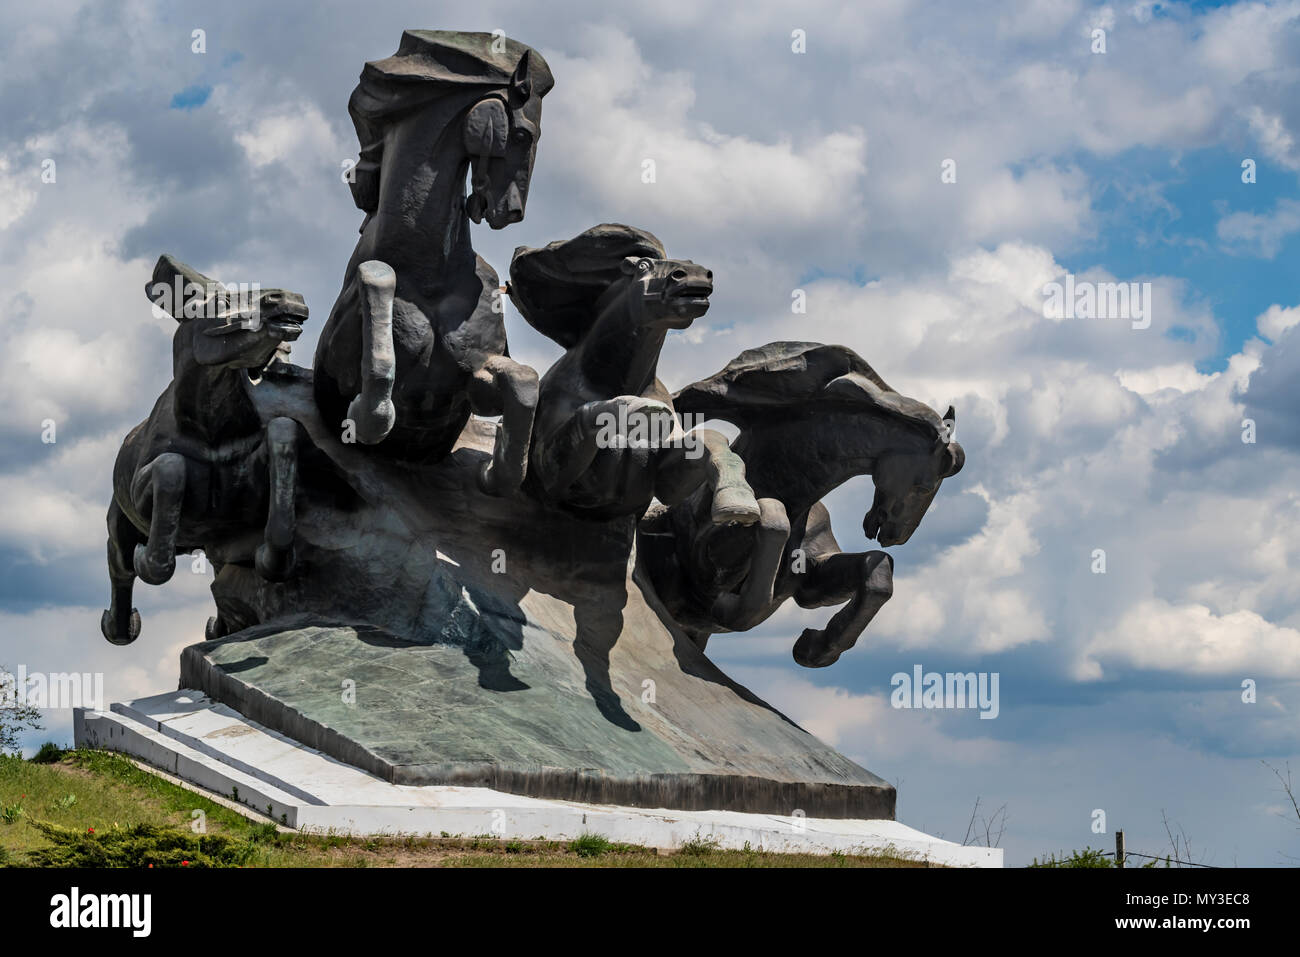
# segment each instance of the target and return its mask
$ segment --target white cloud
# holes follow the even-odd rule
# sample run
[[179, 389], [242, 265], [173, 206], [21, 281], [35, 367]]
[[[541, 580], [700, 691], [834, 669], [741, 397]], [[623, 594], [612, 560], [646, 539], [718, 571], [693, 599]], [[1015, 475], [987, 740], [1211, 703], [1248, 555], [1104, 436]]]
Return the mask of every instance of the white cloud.
[[1281, 115], [1274, 113], [1268, 113], [1255, 104], [1247, 111], [1246, 116], [1252, 134], [1256, 137], [1267, 156], [1284, 167], [1293, 170], [1300, 169], [1300, 157], [1296, 153], [1294, 137], [1287, 128]]
[[1216, 231], [1219, 239], [1225, 243], [1228, 250], [1272, 259], [1277, 254], [1282, 243], [1290, 236], [1300, 230], [1300, 201], [1281, 198], [1271, 213], [1261, 214], [1239, 211], [1224, 216], [1217, 223]]
[[1276, 340], [1289, 329], [1300, 323], [1300, 306], [1287, 308], [1274, 304], [1257, 318], [1257, 327], [1261, 335], [1271, 340]]
[[[551, 56], [551, 67], [566, 85], [546, 100], [546, 136], [566, 144], [562, 177], [584, 194], [584, 200], [611, 212], [609, 217], [651, 222], [667, 218], [694, 231], [799, 229], [837, 217], [858, 215], [861, 179], [866, 175], [866, 136], [854, 125], [801, 142], [785, 131], [764, 140], [724, 133], [691, 116], [695, 100], [693, 76], [684, 72], [659, 72], [646, 63], [632, 38], [615, 29], [591, 27], [584, 31], [582, 48], [591, 52], [584, 57]], [[642, 181], [646, 162], [654, 162], [654, 183]]]
[[1176, 605], [1155, 599], [1142, 602], [1125, 613], [1116, 626], [1090, 639], [1075, 670], [1083, 679], [1103, 677], [1111, 663], [1133, 668], [1199, 675], [1235, 675], [1300, 680], [1300, 630], [1275, 625], [1253, 611], [1243, 610], [1219, 616], [1202, 604]]
[[37, 193], [35, 184], [40, 181], [36, 169], [20, 167], [15, 170], [16, 163], [7, 156], [0, 155], [0, 230], [7, 229], [24, 216], [35, 204]]
[[351, 144], [345, 146], [336, 138], [330, 123], [313, 103], [296, 103], [281, 107], [281, 111], [270, 115], [260, 115], [246, 128], [236, 130], [234, 138], [244, 150], [254, 168], [262, 167], [274, 162], [295, 162], [306, 156], [332, 156], [347, 157], [356, 150]]

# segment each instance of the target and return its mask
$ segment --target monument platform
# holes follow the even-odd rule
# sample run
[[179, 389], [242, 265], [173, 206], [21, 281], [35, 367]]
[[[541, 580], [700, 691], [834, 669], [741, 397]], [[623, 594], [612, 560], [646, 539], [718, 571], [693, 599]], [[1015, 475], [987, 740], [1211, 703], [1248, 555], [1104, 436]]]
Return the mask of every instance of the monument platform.
[[949, 866], [1001, 867], [1003, 851], [948, 843], [889, 819], [829, 819], [806, 815], [638, 807], [536, 798], [483, 787], [393, 784], [260, 725], [193, 689], [113, 705], [109, 712], [78, 709], [75, 721], [77, 745], [120, 751], [203, 790], [232, 798], [283, 824], [304, 831], [363, 835], [442, 834], [510, 839], [570, 840], [588, 832], [613, 840], [672, 850], [697, 837], [712, 840], [720, 847], [810, 853], [886, 851]]

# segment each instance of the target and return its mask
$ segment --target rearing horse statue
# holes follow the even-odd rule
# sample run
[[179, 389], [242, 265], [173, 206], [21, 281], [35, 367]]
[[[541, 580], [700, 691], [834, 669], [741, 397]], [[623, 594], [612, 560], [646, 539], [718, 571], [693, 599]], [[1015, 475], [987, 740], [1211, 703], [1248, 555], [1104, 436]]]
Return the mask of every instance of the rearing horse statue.
[[367, 213], [338, 297], [320, 337], [314, 364], [315, 397], [326, 422], [354, 430], [355, 439], [403, 460], [427, 463], [446, 457], [472, 413], [502, 416], [493, 456], [479, 477], [484, 490], [499, 495], [519, 486], [524, 477], [537, 389], [537, 372], [509, 358], [498, 276], [470, 245], [470, 220], [498, 229], [523, 218], [541, 120], [541, 99], [554, 83], [544, 58], [523, 44], [494, 34], [407, 30], [394, 57], [367, 63], [348, 106], [362, 147], [351, 185], [356, 204]]
[[[149, 418], [135, 427], [124, 440], [113, 469], [114, 491], [107, 518], [111, 607], [102, 614], [101, 629], [108, 641], [121, 645], [132, 643], [141, 631], [140, 615], [131, 605], [135, 578], [158, 585], [174, 576], [176, 554], [199, 549], [229, 553], [250, 530], [263, 529], [251, 554], [244, 556], [267, 581], [284, 581], [294, 571], [298, 456], [304, 433], [296, 421], [282, 415], [263, 421], [251, 391], [266, 369], [288, 354], [289, 344], [298, 338], [309, 311], [300, 295], [279, 289], [259, 291], [256, 299], [232, 299], [224, 287], [168, 255], [161, 256], [146, 291], [153, 302], [178, 321], [173, 341], [173, 379], [155, 405]], [[209, 622], [208, 638], [221, 637], [225, 627], [219, 616]]]
[[660, 354], [669, 330], [685, 328], [708, 310], [713, 272], [689, 260], [668, 259], [660, 241], [646, 231], [619, 224], [603, 224], [540, 249], [518, 248], [511, 262], [510, 296], [528, 323], [567, 349], [541, 379], [527, 488], [543, 500], [586, 518], [601, 520], [627, 515], [640, 516], [655, 498], [670, 505], [681, 501], [703, 484], [709, 489], [709, 521], [720, 524], [751, 524], [759, 518], [759, 507], [745, 478], [744, 464], [719, 432], [701, 429], [684, 434], [667, 390], [656, 376]]
[[863, 522], [864, 534], [885, 546], [904, 544], [918, 527], [944, 479], [961, 471], [966, 454], [953, 437], [955, 415], [951, 409], [942, 417], [932, 409], [891, 389], [859, 355], [842, 346], [778, 341], [741, 354], [717, 374], [680, 390], [673, 398], [676, 409], [732, 422], [741, 431], [731, 445], [741, 457], [762, 513], [752, 528], [717, 527], [708, 520], [707, 489], [672, 507], [658, 506], [641, 522], [639, 542], [644, 563], [670, 614], [702, 648], [710, 634], [749, 630], [770, 616], [790, 597], [805, 608], [843, 604], [824, 629], [806, 629], [793, 647], [795, 661], [807, 667], [826, 667], [852, 646], [892, 593], [893, 559], [883, 550], [843, 553], [834, 537], [824, 497], [853, 476], [871, 474], [876, 492]]

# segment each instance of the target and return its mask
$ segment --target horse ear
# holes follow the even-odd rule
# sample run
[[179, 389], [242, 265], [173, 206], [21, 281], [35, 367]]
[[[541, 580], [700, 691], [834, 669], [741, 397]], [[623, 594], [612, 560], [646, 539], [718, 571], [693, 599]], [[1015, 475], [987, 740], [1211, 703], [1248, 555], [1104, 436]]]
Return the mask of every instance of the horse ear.
[[955, 409], [951, 404], [942, 418], [943, 430], [941, 434], [941, 440], [946, 444], [951, 442], [955, 436]]
[[476, 103], [466, 115], [464, 129], [464, 143], [466, 150], [471, 156], [486, 157], [497, 157], [505, 155], [507, 142], [508, 120], [504, 103], [499, 98], [491, 97]]
[[530, 98], [532, 85], [529, 73], [529, 55], [531, 51], [525, 51], [518, 63], [509, 83], [514, 96], [520, 100], [526, 101]]

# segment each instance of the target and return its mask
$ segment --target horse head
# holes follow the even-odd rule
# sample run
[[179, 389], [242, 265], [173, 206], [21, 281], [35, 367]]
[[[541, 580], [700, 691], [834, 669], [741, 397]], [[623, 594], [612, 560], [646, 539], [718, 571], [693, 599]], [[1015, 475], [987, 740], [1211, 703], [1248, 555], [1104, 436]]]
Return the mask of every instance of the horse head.
[[906, 447], [884, 451], [877, 458], [871, 473], [875, 489], [872, 506], [863, 519], [863, 530], [867, 538], [875, 538], [883, 547], [904, 544], [916, 530], [945, 478], [955, 475], [964, 465], [965, 455], [961, 445], [950, 438], [955, 417], [954, 410], [950, 407], [944, 418], [945, 427], [931, 446], [914, 449]]
[[211, 279], [168, 255], [161, 256], [145, 292], [155, 305], [185, 325], [193, 361], [201, 366], [217, 369], [246, 369], [261, 372], [274, 358], [288, 354], [290, 343], [298, 338], [309, 312], [301, 295], [281, 289], [262, 289], [256, 286], [231, 287]]
[[776, 342], [742, 353], [718, 373], [684, 388], [673, 397], [675, 410], [733, 422], [742, 430], [735, 443], [760, 494], [778, 497], [792, 513], [806, 508], [854, 475], [871, 474], [875, 488], [873, 503], [863, 519], [864, 532], [885, 547], [905, 543], [917, 529], [944, 478], [957, 474], [964, 464], [965, 452], [953, 439], [955, 418], [951, 407], [943, 418], [927, 404], [900, 394], [885, 383], [864, 359], [843, 346], [798, 342]]
[[[453, 170], [469, 169], [469, 196], [463, 195], [463, 181], [455, 183], [454, 205], [476, 223], [486, 220], [491, 229], [499, 229], [523, 219], [541, 125], [541, 99], [555, 84], [545, 60], [536, 51], [512, 39], [493, 34], [406, 30], [395, 56], [367, 63], [348, 105], [362, 150], [349, 182], [358, 207], [373, 215], [380, 207], [381, 192], [406, 190], [411, 177], [432, 183], [423, 167], [429, 160], [428, 150], [433, 147], [438, 162], [450, 164], [443, 176], [449, 184]], [[394, 127], [407, 127], [407, 138], [389, 136]], [[403, 164], [394, 181], [385, 183], [395, 163]]]
[[510, 269], [509, 295], [527, 322], [545, 335], [569, 350], [585, 339], [602, 318], [617, 313], [648, 329], [685, 328], [707, 311], [713, 287], [711, 271], [688, 260], [668, 259], [661, 241], [645, 230], [616, 223], [594, 226], [572, 239], [553, 242], [542, 248], [519, 247], [515, 252]]
[[711, 271], [689, 260], [677, 260], [628, 255], [620, 264], [621, 273], [630, 278], [630, 288], [625, 291], [615, 291], [611, 295], [634, 294], [633, 311], [643, 325], [653, 328], [683, 329], [707, 311], [713, 287]]
[[506, 88], [477, 101], [466, 113], [463, 122], [463, 141], [470, 164], [470, 192], [465, 204], [466, 213], [476, 224], [486, 219], [491, 228], [498, 229], [523, 219], [541, 126], [541, 93], [533, 93], [533, 81], [530, 74], [530, 52], [525, 50]]

